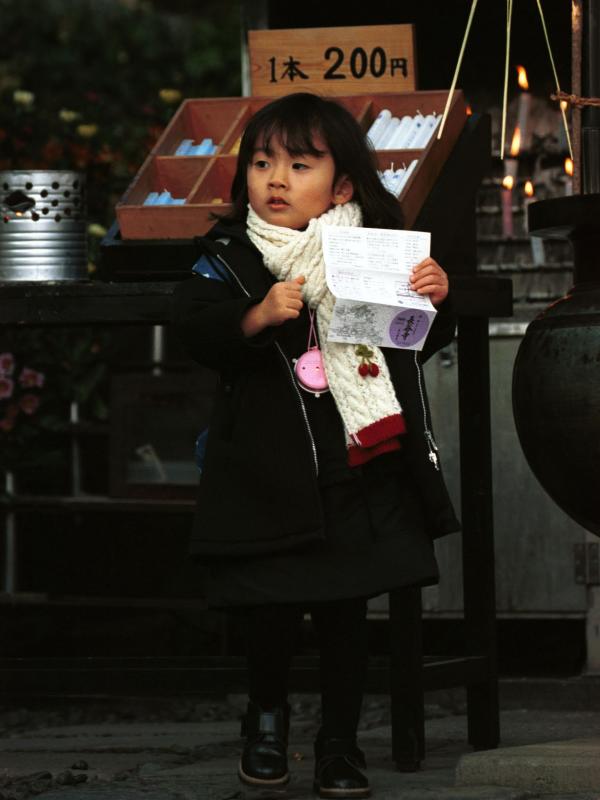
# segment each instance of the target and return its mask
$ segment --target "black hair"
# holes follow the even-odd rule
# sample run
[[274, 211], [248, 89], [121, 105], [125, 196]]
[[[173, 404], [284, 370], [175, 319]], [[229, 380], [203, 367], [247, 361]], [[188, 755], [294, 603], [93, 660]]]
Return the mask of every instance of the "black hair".
[[396, 198], [384, 188], [377, 174], [377, 164], [375, 154], [365, 134], [351, 113], [337, 102], [311, 93], [293, 93], [277, 99], [261, 108], [250, 120], [241, 138], [236, 171], [231, 187], [232, 211], [223, 220], [246, 221], [248, 203], [247, 170], [257, 147], [268, 149], [271, 140], [277, 137], [292, 156], [307, 154], [319, 157], [324, 154], [313, 144], [316, 136], [326, 144], [335, 164], [335, 182], [342, 174], [348, 177], [354, 188], [353, 199], [360, 205], [363, 215], [363, 224], [367, 227], [404, 228], [404, 221], [400, 206]]

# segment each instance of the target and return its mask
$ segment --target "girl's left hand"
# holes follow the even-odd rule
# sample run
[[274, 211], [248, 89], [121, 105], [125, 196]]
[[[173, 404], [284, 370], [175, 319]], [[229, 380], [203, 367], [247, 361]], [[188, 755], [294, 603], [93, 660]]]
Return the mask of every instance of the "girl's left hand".
[[420, 294], [427, 294], [433, 305], [438, 306], [444, 301], [448, 294], [448, 276], [436, 261], [432, 258], [428, 257], [416, 265], [413, 269], [410, 280], [410, 288]]

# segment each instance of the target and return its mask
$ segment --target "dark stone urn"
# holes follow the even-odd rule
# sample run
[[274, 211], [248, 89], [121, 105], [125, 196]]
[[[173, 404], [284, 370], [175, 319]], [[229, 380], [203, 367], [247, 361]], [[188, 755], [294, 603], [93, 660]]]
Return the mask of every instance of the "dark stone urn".
[[574, 255], [574, 285], [567, 295], [551, 305], [530, 324], [517, 354], [513, 376], [513, 408], [516, 425], [523, 451], [534, 473], [546, 491], [567, 514], [591, 532], [600, 535], [600, 194], [584, 194], [539, 202], [529, 207], [529, 232], [547, 238], [556, 237], [570, 239]]

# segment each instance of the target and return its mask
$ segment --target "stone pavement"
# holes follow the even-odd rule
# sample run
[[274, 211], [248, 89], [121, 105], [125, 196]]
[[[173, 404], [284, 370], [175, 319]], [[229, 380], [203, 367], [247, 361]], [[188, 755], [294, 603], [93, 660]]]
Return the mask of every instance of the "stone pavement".
[[[112, 710], [86, 708], [77, 704], [49, 709], [0, 709], [0, 800], [25, 800], [36, 795], [44, 800], [314, 800], [311, 786], [313, 765], [312, 744], [317, 725], [318, 701], [315, 696], [299, 695], [292, 698], [293, 716], [290, 748], [292, 780], [286, 789], [264, 791], [243, 787], [235, 777], [240, 744], [238, 718], [245, 700], [237, 695], [220, 700], [179, 699], [175, 706], [133, 708], [124, 701], [114, 701]], [[466, 721], [463, 698], [450, 697], [427, 699], [427, 757], [420, 772], [407, 774], [395, 771], [391, 756], [389, 716], [386, 697], [366, 697], [359, 740], [366, 753], [374, 796], [380, 800], [529, 800], [543, 796], [549, 800], [600, 800], [600, 710], [556, 710], [507, 708], [502, 714], [502, 749], [474, 754], [466, 744]]]

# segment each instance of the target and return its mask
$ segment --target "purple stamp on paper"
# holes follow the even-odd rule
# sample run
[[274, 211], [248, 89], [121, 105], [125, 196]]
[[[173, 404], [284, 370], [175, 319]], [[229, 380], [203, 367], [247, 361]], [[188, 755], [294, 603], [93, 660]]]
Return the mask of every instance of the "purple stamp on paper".
[[390, 338], [398, 348], [408, 348], [412, 347], [424, 338], [428, 331], [428, 315], [421, 311], [414, 310], [403, 310], [395, 316], [390, 324], [389, 331]]

